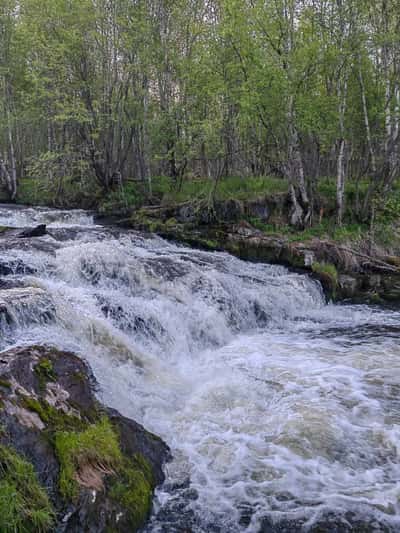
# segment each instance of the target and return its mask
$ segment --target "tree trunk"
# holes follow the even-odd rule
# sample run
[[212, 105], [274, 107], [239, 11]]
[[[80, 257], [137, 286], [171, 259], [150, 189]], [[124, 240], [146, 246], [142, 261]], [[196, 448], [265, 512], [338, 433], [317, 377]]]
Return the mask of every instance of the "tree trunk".
[[339, 146], [337, 162], [337, 179], [336, 202], [336, 220], [338, 225], [342, 226], [345, 207], [345, 152], [346, 148], [345, 131], [345, 127], [344, 122], [347, 104], [347, 89], [348, 81], [347, 79], [348, 75], [346, 71], [343, 82], [339, 80], [339, 85], [338, 89], [339, 97], [339, 132], [340, 130]]

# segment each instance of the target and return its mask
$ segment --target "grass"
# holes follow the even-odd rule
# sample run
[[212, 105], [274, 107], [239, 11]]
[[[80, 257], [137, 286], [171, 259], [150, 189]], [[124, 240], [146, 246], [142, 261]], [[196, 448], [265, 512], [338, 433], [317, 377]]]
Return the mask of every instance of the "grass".
[[338, 273], [336, 268], [333, 264], [327, 263], [320, 263], [316, 262], [312, 264], [312, 271], [317, 274], [325, 276], [331, 280], [334, 286], [336, 286], [338, 282]]
[[326, 263], [322, 263], [316, 262], [312, 264], [312, 271], [317, 274], [322, 284], [330, 290], [331, 294], [335, 299], [336, 293], [338, 286], [338, 272], [334, 264]]
[[89, 465], [111, 471], [120, 466], [122, 459], [122, 454], [119, 445], [119, 440], [108, 419], [104, 418], [95, 424], [89, 425], [87, 429], [81, 432], [71, 431], [67, 431], [56, 433], [55, 438], [55, 449], [60, 465], [60, 477], [59, 486], [61, 495], [67, 500], [76, 500], [79, 494], [79, 487], [77, 479], [77, 475], [82, 468]]
[[132, 458], [125, 457], [120, 448], [119, 437], [108, 419], [104, 417], [99, 422], [90, 425], [83, 431], [66, 431], [55, 433], [55, 447], [60, 466], [60, 475], [59, 486], [60, 492], [65, 500], [74, 501], [79, 497], [79, 476], [84, 475], [85, 467], [99, 473], [101, 479], [103, 475], [111, 476], [109, 496], [111, 500], [118, 504], [125, 512], [132, 531], [136, 531], [144, 522], [151, 511], [152, 499], [152, 492], [155, 486], [151, 467], [147, 460], [139, 453]]
[[368, 229], [366, 226], [359, 224], [346, 224], [341, 227], [336, 226], [333, 220], [328, 219], [322, 223], [302, 230], [298, 230], [288, 225], [277, 225], [265, 223], [258, 219], [252, 218], [248, 221], [256, 228], [268, 235], [275, 236], [283, 236], [287, 238], [289, 242], [304, 242], [312, 240], [313, 238], [326, 239], [330, 239], [339, 242], [353, 241], [362, 237]]
[[[267, 194], [283, 193], [287, 191], [287, 181], [279, 178], [268, 177], [244, 178], [239, 176], [220, 179], [216, 192], [216, 198], [222, 200], [232, 198], [242, 200], [255, 198]], [[183, 181], [181, 189], [177, 190], [172, 186], [170, 178], [160, 177], [154, 178], [153, 187], [154, 192], [162, 197], [162, 202], [166, 204], [184, 202], [194, 198], [206, 198], [214, 186], [213, 180], [207, 179], [196, 179]]]
[[[49, 183], [48, 180], [35, 179], [27, 177], [19, 179], [16, 202], [18, 204], [37, 206], [63, 207], [67, 208], [72, 207], [93, 208], [100, 196], [100, 191], [98, 186], [93, 180], [85, 182], [75, 181], [68, 179], [63, 180], [61, 192], [59, 193], [57, 183]], [[10, 203], [9, 196], [4, 188], [0, 188], [0, 203]]]
[[22, 533], [34, 531], [40, 533], [49, 531], [53, 525], [55, 517], [52, 506], [44, 489], [40, 485], [35, 473], [33, 465], [10, 448], [0, 444], [0, 531], [4, 533]]

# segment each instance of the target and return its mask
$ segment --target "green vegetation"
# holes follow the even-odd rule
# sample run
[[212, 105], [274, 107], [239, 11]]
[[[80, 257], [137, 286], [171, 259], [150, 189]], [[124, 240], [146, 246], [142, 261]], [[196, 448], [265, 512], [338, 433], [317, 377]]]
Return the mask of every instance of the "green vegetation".
[[40, 419], [48, 428], [51, 435], [54, 431], [73, 430], [83, 430], [87, 425], [83, 420], [76, 415], [72, 414], [68, 414], [59, 409], [55, 408], [43, 399], [37, 399], [30, 396], [23, 395], [20, 400], [20, 403], [22, 407], [39, 415]]
[[398, 66], [400, 62], [398, 0], [348, 0], [341, 2], [290, 0], [222, 0], [218, 2], [176, 0], [160, 5], [156, 2], [71, 0], [67, 3], [50, 0], [4, 0], [0, 7], [0, 109], [4, 119], [0, 125], [0, 180], [7, 198], [20, 202], [64, 206], [101, 207], [102, 212], [122, 215], [139, 206], [182, 202], [204, 198], [212, 205], [214, 199], [245, 199], [289, 191], [290, 225], [302, 230], [320, 222], [321, 195], [330, 216], [339, 226], [350, 223], [374, 225], [380, 211], [384, 219], [399, 212], [392, 199], [400, 173], [398, 93]]
[[10, 448], [0, 444], [0, 531], [6, 533], [45, 532], [51, 530], [55, 517], [52, 506], [44, 489], [40, 486], [32, 465]]
[[312, 264], [312, 271], [320, 277], [325, 283], [329, 285], [333, 295], [334, 297], [335, 295], [338, 284], [338, 273], [336, 268], [333, 264], [325, 263], [320, 263], [316, 262]]
[[134, 461], [125, 460], [122, 465], [119, 472], [119, 476], [115, 478], [110, 490], [110, 498], [124, 507], [129, 515], [129, 520], [134, 529], [138, 528], [145, 520], [150, 513], [152, 501], [152, 489], [154, 486], [154, 482], [152, 478], [151, 469], [149, 465], [143, 456], [137, 454]]
[[152, 475], [151, 466], [142, 455], [136, 454], [135, 459], [129, 459], [122, 454], [117, 433], [107, 418], [103, 417], [99, 422], [89, 425], [84, 431], [69, 431], [57, 432], [55, 436], [55, 448], [60, 464], [60, 492], [66, 500], [75, 500], [79, 493], [79, 478], [85, 476], [85, 469], [91, 469], [98, 473], [100, 478], [104, 475], [111, 476], [110, 498], [120, 505], [128, 515], [133, 531], [142, 524], [151, 510], [152, 498], [152, 491], [155, 485]]
[[283, 236], [287, 238], [289, 242], [306, 242], [314, 238], [325, 239], [330, 239], [339, 242], [355, 241], [361, 238], [368, 230], [367, 226], [360, 224], [346, 224], [340, 227], [335, 224], [333, 220], [327, 220], [322, 223], [313, 226], [300, 231], [288, 225], [277, 225], [265, 223], [256, 218], [250, 218], [249, 222], [256, 228], [271, 236]]
[[53, 368], [53, 364], [51, 360], [44, 358], [42, 358], [39, 363], [35, 364], [34, 372], [37, 377], [39, 381], [40, 388], [45, 391], [47, 382], [56, 380], [56, 375]]
[[121, 465], [122, 455], [119, 445], [118, 437], [107, 418], [104, 418], [97, 423], [90, 425], [84, 431], [78, 432], [73, 431], [65, 432], [60, 432], [55, 435], [55, 448], [60, 464], [61, 469], [60, 474], [60, 492], [65, 499], [70, 500], [75, 500], [79, 493], [79, 486], [77, 480], [78, 473], [85, 467], [90, 466], [111, 473]]
[[10, 381], [2, 378], [0, 378], [0, 387], [8, 389], [11, 389], [11, 385]]
[[[287, 182], [283, 179], [271, 177], [252, 177], [247, 179], [243, 177], [235, 176], [228, 176], [221, 180], [217, 185], [215, 193], [215, 198], [220, 200], [233, 199], [243, 200], [257, 198], [266, 194], [283, 193], [287, 192]], [[154, 194], [161, 198], [161, 204], [168, 204], [181, 203], [195, 199], [207, 198], [215, 185], [214, 181], [210, 179], [195, 179], [183, 181], [182, 185], [179, 189], [173, 184], [169, 178], [165, 177], [158, 177], [153, 180], [153, 190]]]

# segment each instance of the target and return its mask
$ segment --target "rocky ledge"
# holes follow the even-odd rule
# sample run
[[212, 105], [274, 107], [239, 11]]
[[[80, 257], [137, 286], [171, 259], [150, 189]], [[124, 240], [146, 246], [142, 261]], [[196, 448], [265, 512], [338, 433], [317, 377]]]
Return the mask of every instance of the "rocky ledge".
[[162, 466], [169, 457], [169, 450], [162, 440], [147, 431], [137, 423], [124, 417], [114, 410], [102, 406], [94, 396], [95, 381], [87, 365], [76, 355], [45, 346], [31, 346], [13, 349], [0, 353], [0, 531], [110, 532], [135, 532], [145, 523], [150, 514], [154, 489], [164, 481]]
[[238, 211], [230, 218], [237, 219], [216, 224], [205, 221], [184, 221], [181, 215], [176, 218], [166, 218], [174, 212], [153, 208], [138, 213], [118, 222], [122, 226], [157, 233], [162, 237], [205, 249], [226, 251], [242, 259], [283, 265], [300, 272], [309, 274], [320, 281], [328, 298], [334, 300], [347, 300], [357, 303], [385, 303], [400, 304], [400, 255], [391, 251], [380, 249], [375, 243], [366, 241], [360, 242], [340, 243], [327, 239], [315, 238], [308, 240], [294, 242], [284, 235], [268, 235], [252, 226], [249, 222], [239, 219], [242, 213]]

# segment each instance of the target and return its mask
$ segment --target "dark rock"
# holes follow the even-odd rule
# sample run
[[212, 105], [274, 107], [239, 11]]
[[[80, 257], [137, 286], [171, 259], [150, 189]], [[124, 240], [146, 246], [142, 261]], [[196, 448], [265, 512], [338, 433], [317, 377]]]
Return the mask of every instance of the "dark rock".
[[4, 260], [0, 260], [0, 276], [5, 276], [19, 274], [31, 274], [35, 273], [35, 269], [25, 264], [21, 259], [17, 259], [8, 261]]
[[21, 280], [6, 278], [0, 278], [0, 290], [6, 290], [16, 288], [20, 288], [25, 286], [24, 282]]
[[344, 299], [350, 299], [356, 297], [361, 290], [362, 284], [359, 277], [353, 275], [343, 274], [338, 276], [338, 282], [340, 293]]
[[29, 228], [25, 230], [18, 235], [19, 238], [25, 238], [38, 237], [46, 235], [47, 231], [46, 226], [45, 224], [41, 224], [33, 228]]
[[233, 222], [238, 221], [243, 218], [244, 212], [244, 208], [243, 203], [239, 201], [234, 199], [230, 199], [220, 202], [216, 202], [215, 205], [216, 216], [218, 220], [226, 222]]
[[[86, 363], [72, 353], [62, 352], [50, 347], [33, 346], [13, 349], [2, 353], [0, 364], [0, 424], [3, 429], [0, 435], [0, 444], [10, 446], [33, 465], [41, 485], [46, 489], [54, 509], [56, 518], [55, 530], [59, 532], [133, 532], [143, 525], [150, 512], [152, 492], [164, 479], [162, 465], [169, 457], [169, 450], [162, 440], [148, 432], [139, 424], [122, 416], [116, 410], [104, 408], [94, 396], [95, 380]], [[73, 443], [88, 432], [93, 435], [93, 442], [85, 444], [93, 449], [86, 450], [80, 448], [72, 476], [66, 468], [63, 448], [58, 443], [64, 441]], [[118, 460], [113, 464], [108, 464], [107, 448], [117, 445]], [[69, 494], [61, 482], [67, 475], [71, 486], [76, 492]], [[106, 427], [107, 433], [96, 443], [96, 436], [99, 427]], [[110, 443], [103, 444], [105, 438], [111, 439]]]

